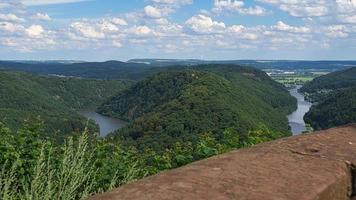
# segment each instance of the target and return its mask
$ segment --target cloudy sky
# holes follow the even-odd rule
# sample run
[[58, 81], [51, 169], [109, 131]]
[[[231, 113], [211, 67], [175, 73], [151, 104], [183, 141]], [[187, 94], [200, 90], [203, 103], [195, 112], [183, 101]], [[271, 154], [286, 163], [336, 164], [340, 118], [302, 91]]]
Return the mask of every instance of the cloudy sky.
[[125, 60], [133, 58], [187, 58], [210, 59], [289, 59], [328, 60], [343, 59], [356, 60], [356, 0], [175, 0], [0, 0], [0, 60], [17, 59], [32, 59], [36, 60], [55, 59], [69, 59], [95, 61], [110, 60]]

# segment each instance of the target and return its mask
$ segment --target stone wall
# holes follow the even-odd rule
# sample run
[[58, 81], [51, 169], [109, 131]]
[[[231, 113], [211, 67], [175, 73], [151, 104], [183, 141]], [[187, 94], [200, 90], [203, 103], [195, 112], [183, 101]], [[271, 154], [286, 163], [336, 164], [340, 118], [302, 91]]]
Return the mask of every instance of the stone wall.
[[356, 196], [355, 180], [356, 174], [354, 168], [356, 164], [356, 124], [305, 135], [287, 138], [228, 153], [190, 164], [181, 168], [161, 173], [121, 187], [107, 193], [91, 197], [91, 200], [199, 200], [297, 200], [348, 200]]

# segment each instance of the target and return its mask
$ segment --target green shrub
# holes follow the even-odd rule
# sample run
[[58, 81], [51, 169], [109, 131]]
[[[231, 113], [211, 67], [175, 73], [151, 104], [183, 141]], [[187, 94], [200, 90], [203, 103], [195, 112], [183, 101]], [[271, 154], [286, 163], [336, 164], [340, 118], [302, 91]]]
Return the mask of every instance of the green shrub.
[[195, 161], [230, 151], [241, 147], [254, 145], [281, 137], [282, 135], [263, 127], [256, 131], [252, 131], [244, 138], [240, 138], [240, 134], [234, 129], [228, 127], [220, 138], [216, 139], [214, 133], [205, 133], [200, 136], [195, 144], [189, 142], [183, 143], [178, 142], [171, 148], [164, 151], [156, 152], [148, 148], [142, 152], [132, 146], [128, 147], [117, 142], [113, 143], [110, 139], [100, 139], [89, 137], [86, 130], [81, 136], [68, 138], [62, 145], [43, 138], [42, 123], [26, 123], [16, 133], [0, 124], [0, 169], [0, 199], [9, 200], [17, 199], [32, 200], [71, 200], [84, 199], [93, 194], [107, 191], [126, 183], [166, 170], [182, 166]]
[[[0, 145], [1, 153], [0, 165], [1, 169], [0, 176], [0, 199], [50, 200], [54, 199], [67, 200], [83, 199], [94, 193], [105, 191], [145, 175], [139, 168], [138, 159], [131, 159], [133, 155], [138, 155], [133, 152], [127, 152], [118, 147], [112, 152], [103, 150], [99, 144], [89, 138], [86, 131], [78, 138], [69, 137], [63, 145], [57, 145], [47, 140], [41, 138], [40, 123], [33, 126], [25, 125], [16, 133], [12, 133], [9, 129], [2, 127], [0, 129], [1, 137], [6, 139], [1, 141]], [[109, 155], [105, 157], [99, 157], [100, 154]], [[109, 166], [111, 170], [107, 170]]]

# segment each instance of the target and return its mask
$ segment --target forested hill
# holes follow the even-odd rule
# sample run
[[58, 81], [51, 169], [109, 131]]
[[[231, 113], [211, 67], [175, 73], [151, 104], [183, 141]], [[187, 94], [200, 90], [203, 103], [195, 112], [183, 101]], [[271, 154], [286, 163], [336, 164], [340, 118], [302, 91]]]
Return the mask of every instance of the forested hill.
[[0, 69], [7, 70], [21, 71], [35, 74], [48, 75], [58, 75], [67, 76], [88, 78], [103, 79], [122, 79], [135, 80], [140, 79], [153, 67], [145, 64], [135, 63], [128, 63], [117, 61], [95, 62], [71, 63], [70, 64], [64, 63], [53, 63], [49, 62], [39, 63], [27, 63], [4, 61], [0, 61]]
[[337, 90], [352, 87], [356, 85], [356, 67], [354, 67], [349, 69], [335, 72], [316, 78], [312, 81], [304, 85], [304, 86], [301, 90], [302, 92], [313, 93], [318, 92], [324, 90]]
[[214, 64], [237, 65], [252, 66], [259, 69], [273, 69], [296, 70], [304, 69], [323, 70], [332, 71], [345, 69], [351, 66], [356, 66], [356, 61], [314, 61], [292, 60], [215, 60], [217, 61], [211, 60], [183, 59], [132, 59], [127, 62], [129, 63], [146, 64], [156, 66], [175, 66], [180, 65], [191, 66], [207, 64]]
[[356, 67], [345, 70], [334, 72], [316, 79], [302, 87], [300, 91], [307, 93], [307, 95], [311, 101], [315, 102], [311, 109], [304, 118], [309, 123], [316, 129], [324, 129], [336, 126], [343, 125], [354, 122], [356, 122]]
[[110, 81], [90, 80], [74, 78], [64, 78], [44, 76], [37, 76], [24, 73], [0, 71], [0, 122], [11, 128], [16, 129], [26, 119], [34, 120], [38, 115], [45, 123], [46, 131], [52, 134], [59, 130], [63, 133], [69, 133], [75, 130], [81, 130], [85, 127], [87, 120], [76, 113], [74, 109], [85, 108], [94, 108], [99, 105], [112, 95], [125, 88], [126, 88], [126, 83], [119, 81]]
[[343, 90], [332, 94], [325, 99], [320, 103], [313, 106], [310, 111], [306, 114], [305, 118], [306, 122], [312, 125], [316, 129], [325, 129], [338, 126], [356, 122], [356, 85], [355, 87], [348, 89]]
[[[283, 85], [277, 82], [272, 79], [264, 72], [258, 69], [250, 67], [246, 67], [235, 65], [201, 65], [193, 68], [197, 70], [202, 70], [215, 73], [225, 78], [230, 81], [235, 85], [244, 90], [248, 93], [255, 95], [276, 109], [283, 113], [288, 113], [293, 111], [297, 108], [296, 105], [296, 101], [288, 93]], [[293, 102], [293, 104], [290, 103]]]
[[102, 79], [118, 79], [141, 80], [158, 72], [163, 71], [167, 68], [171, 68], [175, 66], [186, 66], [186, 68], [194, 67], [205, 64], [216, 65], [235, 65], [252, 66], [259, 69], [272, 69], [295, 70], [303, 69], [317, 71], [321, 70], [332, 71], [344, 69], [350, 66], [356, 66], [356, 61], [302, 61], [253, 60], [237, 60], [215, 61], [193, 60], [148, 59], [135, 59], [127, 62], [114, 61], [98, 62], [84, 62], [62, 61], [44, 61], [40, 62], [36, 61], [0, 61], [0, 69], [7, 70], [23, 71], [35, 74], [49, 75], [53, 74], [67, 76]]
[[241, 138], [246, 137], [249, 131], [266, 127], [274, 131], [289, 133], [288, 124], [286, 114], [295, 108], [296, 102], [282, 86], [274, 82], [264, 73], [254, 69], [235, 66], [227, 66], [218, 65], [214, 66], [202, 66], [189, 70], [172, 70], [155, 75], [146, 80], [139, 82], [131, 88], [120, 93], [101, 106], [98, 111], [103, 114], [120, 118], [131, 120], [130, 124], [116, 133], [114, 137], [133, 142], [140, 148], [150, 147], [157, 151], [172, 147], [175, 142], [195, 142], [200, 135], [211, 133], [217, 139], [222, 137], [224, 131], [228, 129], [240, 134]]

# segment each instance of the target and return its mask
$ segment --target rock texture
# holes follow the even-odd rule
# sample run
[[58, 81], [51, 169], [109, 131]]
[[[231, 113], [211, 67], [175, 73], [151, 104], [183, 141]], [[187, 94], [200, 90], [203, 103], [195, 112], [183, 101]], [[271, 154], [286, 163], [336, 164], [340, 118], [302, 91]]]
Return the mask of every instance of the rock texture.
[[354, 169], [356, 165], [356, 124], [346, 126], [318, 132], [311, 134], [287, 138], [255, 146], [251, 148], [243, 149], [190, 164], [184, 167], [166, 172], [126, 185], [107, 193], [91, 197], [90, 200], [207, 200], [308, 200], [349, 200], [356, 195], [355, 181], [356, 173]]

